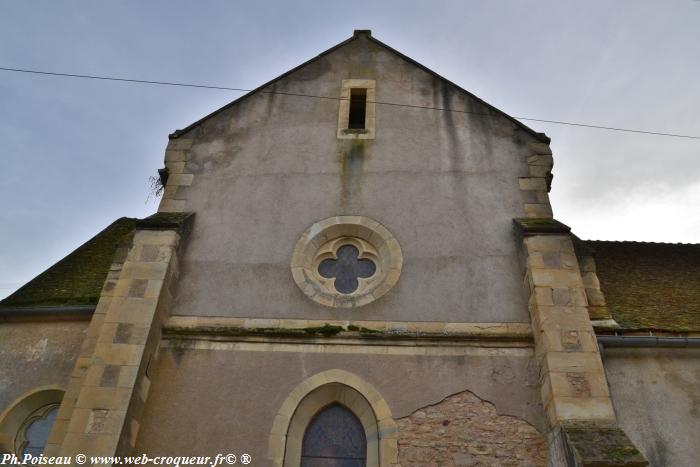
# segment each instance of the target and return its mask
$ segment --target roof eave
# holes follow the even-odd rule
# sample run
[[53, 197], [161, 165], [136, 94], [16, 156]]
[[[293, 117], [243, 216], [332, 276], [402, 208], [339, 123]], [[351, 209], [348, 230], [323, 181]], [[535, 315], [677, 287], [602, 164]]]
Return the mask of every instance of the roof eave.
[[549, 144], [552, 140], [544, 133], [538, 132], [534, 130], [520, 121], [481, 99], [472, 93], [432, 70], [395, 49], [368, 34], [368, 39], [387, 49], [417, 67], [443, 81], [469, 96], [484, 106], [511, 121], [536, 138], [541, 142]]
[[92, 317], [96, 309], [96, 305], [78, 305], [74, 306], [36, 306], [0, 307], [0, 323], [12, 322], [35, 321], [89, 321]]
[[193, 123], [182, 129], [175, 130], [173, 133], [169, 134], [169, 139], [174, 139], [178, 138], [196, 127], [207, 120], [215, 116], [247, 98], [261, 91], [265, 88], [281, 80], [318, 59], [338, 49], [356, 39], [358, 35], [354, 34], [352, 37], [324, 51], [312, 58], [282, 74], [263, 84], [218, 109], [203, 117]]

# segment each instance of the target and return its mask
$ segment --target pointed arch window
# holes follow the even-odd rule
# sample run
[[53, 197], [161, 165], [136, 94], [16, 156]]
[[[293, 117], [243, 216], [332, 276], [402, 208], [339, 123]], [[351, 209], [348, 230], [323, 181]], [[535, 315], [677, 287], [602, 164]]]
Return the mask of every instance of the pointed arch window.
[[365, 467], [367, 455], [367, 440], [363, 426], [359, 419], [349, 410], [340, 404], [332, 404], [320, 410], [310, 422], [304, 434], [302, 446], [301, 467]]
[[273, 424], [268, 451], [272, 467], [388, 467], [398, 464], [397, 426], [392, 417], [391, 411], [381, 395], [369, 384], [354, 374], [337, 369], [331, 369], [314, 375], [300, 383], [290, 394], [280, 408]]

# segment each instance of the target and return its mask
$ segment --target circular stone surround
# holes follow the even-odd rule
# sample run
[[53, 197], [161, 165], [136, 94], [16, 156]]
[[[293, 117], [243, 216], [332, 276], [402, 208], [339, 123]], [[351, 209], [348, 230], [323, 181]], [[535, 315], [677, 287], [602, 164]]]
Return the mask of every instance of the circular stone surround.
[[[390, 290], [399, 279], [403, 261], [401, 249], [397, 241], [389, 231], [379, 222], [363, 216], [336, 216], [319, 221], [307, 229], [296, 244], [292, 257], [291, 268], [293, 279], [305, 295], [316, 302], [329, 307], [350, 308], [365, 305], [374, 301]], [[319, 272], [319, 265], [326, 259], [338, 259], [336, 254], [339, 248], [349, 244], [359, 251], [358, 260], [371, 260], [375, 266], [375, 272], [369, 277], [357, 277], [358, 286], [352, 293], [342, 293], [336, 290], [334, 278], [323, 277]]]

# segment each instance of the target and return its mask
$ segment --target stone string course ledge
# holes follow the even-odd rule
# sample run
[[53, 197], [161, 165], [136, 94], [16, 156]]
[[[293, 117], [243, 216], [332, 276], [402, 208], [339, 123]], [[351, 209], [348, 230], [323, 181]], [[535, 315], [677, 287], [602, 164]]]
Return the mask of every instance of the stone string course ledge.
[[321, 337], [329, 338], [406, 339], [491, 340], [503, 341], [532, 342], [532, 330], [529, 323], [465, 323], [419, 322], [327, 320], [278, 319], [230, 318], [193, 317], [176, 316], [168, 318], [163, 327], [164, 337], [186, 337], [201, 336], [207, 338], [230, 338], [240, 336], [248, 336], [316, 338]]

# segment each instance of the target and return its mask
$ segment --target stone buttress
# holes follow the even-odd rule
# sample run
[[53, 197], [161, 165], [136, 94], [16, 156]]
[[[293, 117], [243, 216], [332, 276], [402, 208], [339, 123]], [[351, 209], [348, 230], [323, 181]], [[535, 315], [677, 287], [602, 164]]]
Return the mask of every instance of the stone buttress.
[[618, 425], [589, 311], [589, 296], [593, 291], [581, 273], [569, 227], [553, 219], [547, 195], [551, 182], [552, 154], [547, 144], [530, 144], [533, 154], [528, 158], [529, 176], [520, 179], [526, 217], [514, 220], [523, 251], [525, 267], [524, 287], [527, 295], [535, 343], [535, 353], [539, 368], [542, 400], [550, 426], [550, 466], [645, 466], [647, 462]]
[[178, 275], [178, 248], [192, 218], [190, 214], [159, 213], [137, 222], [136, 229], [120, 246], [104, 286], [94, 315], [45, 450], [45, 455], [74, 456], [79, 453], [86, 455], [117, 456], [131, 454], [139, 430], [141, 414], [150, 388], [149, 363], [157, 352], [163, 319], [172, 297], [171, 290]]

